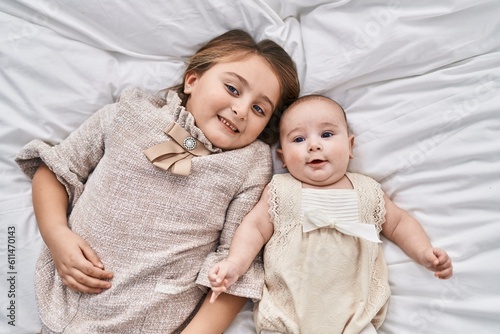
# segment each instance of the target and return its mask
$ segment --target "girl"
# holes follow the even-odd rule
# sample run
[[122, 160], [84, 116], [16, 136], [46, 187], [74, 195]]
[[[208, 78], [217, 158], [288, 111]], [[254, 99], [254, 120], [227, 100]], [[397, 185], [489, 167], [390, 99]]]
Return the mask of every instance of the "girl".
[[180, 333], [222, 333], [247, 299], [257, 297], [260, 287], [256, 278], [262, 276], [260, 264], [254, 264], [242, 281], [224, 295], [222, 303], [218, 306], [205, 302], [208, 269], [225, 257], [234, 231], [246, 213], [254, 206], [271, 175], [271, 156], [269, 146], [255, 139], [260, 138], [271, 143], [275, 137], [272, 119], [278, 119], [282, 108], [298, 97], [299, 87], [295, 66], [287, 53], [274, 42], [267, 40], [257, 43], [246, 33], [235, 29], [213, 39], [193, 55], [189, 62], [181, 84], [168, 93], [166, 99], [153, 96], [137, 89], [126, 89], [118, 101], [99, 110], [65, 140], [53, 147], [36, 139], [26, 145], [16, 159], [23, 171], [33, 179], [33, 203], [39, 229], [46, 246], [38, 260], [35, 282], [43, 333]]
[[281, 121], [279, 155], [290, 173], [275, 175], [256, 206], [243, 221], [236, 233], [227, 259], [215, 266], [210, 272], [213, 294], [212, 301], [246, 271], [253, 259], [265, 243], [264, 263], [266, 284], [255, 314], [257, 333], [369, 334], [374, 333], [384, 319], [390, 293], [386, 266], [378, 236], [379, 232], [397, 244], [413, 259], [435, 273], [436, 277], [445, 279], [452, 275], [452, 265], [447, 252], [432, 246], [420, 224], [407, 213], [395, 205], [382, 191], [379, 184], [367, 176], [347, 172], [348, 163], [352, 155], [354, 136], [349, 133], [344, 111], [337, 103], [325, 97], [312, 95], [301, 98], [287, 109]]

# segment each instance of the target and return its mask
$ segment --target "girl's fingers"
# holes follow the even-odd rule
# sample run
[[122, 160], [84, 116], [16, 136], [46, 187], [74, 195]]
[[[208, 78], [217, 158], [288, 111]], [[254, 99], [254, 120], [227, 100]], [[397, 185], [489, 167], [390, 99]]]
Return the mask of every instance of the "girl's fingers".
[[[73, 277], [69, 275], [61, 278], [64, 284], [74, 291], [86, 293], [96, 294], [100, 293], [105, 289], [109, 288], [111, 286], [109, 282], [102, 281], [98, 282], [88, 282], [90, 285], [80, 283], [78, 280]], [[101, 284], [104, 282], [106, 284]]]
[[112, 273], [92, 266], [91, 262], [87, 262], [76, 267], [71, 267], [63, 266], [59, 272], [59, 275], [65, 284], [72, 289], [80, 292], [99, 293], [104, 289], [108, 289], [111, 287], [111, 283], [107, 280], [113, 277]]
[[111, 287], [111, 283], [104, 279], [96, 278], [94, 277], [96, 276], [90, 276], [83, 274], [85, 273], [79, 272], [81, 273], [76, 273], [74, 279], [79, 283], [90, 288], [107, 289]]
[[95, 267], [102, 269], [104, 269], [104, 266], [95, 252], [91, 247], [86, 244], [82, 245], [80, 245], [80, 248], [85, 258]]
[[102, 269], [91, 266], [85, 266], [81, 271], [85, 276], [93, 278], [100, 280], [107, 280], [112, 278], [113, 276], [112, 272], [106, 271]]

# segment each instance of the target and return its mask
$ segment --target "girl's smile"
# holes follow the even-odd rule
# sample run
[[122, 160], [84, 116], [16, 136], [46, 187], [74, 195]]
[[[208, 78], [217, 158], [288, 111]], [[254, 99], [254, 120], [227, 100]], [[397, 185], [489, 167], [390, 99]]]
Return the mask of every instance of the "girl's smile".
[[219, 120], [233, 132], [239, 132], [236, 126], [232, 123], [226, 119], [220, 116], [219, 115]]
[[278, 77], [273, 71], [269, 63], [263, 57], [252, 55], [237, 61], [217, 63], [201, 75], [194, 71], [186, 74], [184, 92], [189, 96], [185, 108], [194, 116], [196, 124], [210, 141], [215, 146], [225, 150], [241, 148], [255, 141], [269, 121], [279, 100], [281, 90]]

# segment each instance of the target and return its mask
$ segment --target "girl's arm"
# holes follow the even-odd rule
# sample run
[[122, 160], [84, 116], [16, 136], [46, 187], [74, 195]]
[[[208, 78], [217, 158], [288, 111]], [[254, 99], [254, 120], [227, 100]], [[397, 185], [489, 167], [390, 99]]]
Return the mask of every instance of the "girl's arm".
[[72, 232], [67, 225], [68, 196], [65, 188], [57, 179], [55, 175], [43, 162], [33, 176], [32, 185], [33, 206], [40, 233], [52, 256], [56, 267], [63, 283], [72, 289], [77, 291], [91, 293], [98, 293], [105, 289], [110, 287], [110, 283], [104, 280], [112, 278], [112, 273], [105, 270], [97, 255], [84, 240]]
[[255, 206], [245, 217], [240, 225], [237, 229], [231, 242], [228, 257], [224, 260], [216, 264], [209, 272], [209, 278], [213, 292], [211, 302], [214, 302], [217, 297], [221, 292], [225, 292], [238, 278], [246, 272], [257, 255], [273, 234], [274, 229], [269, 212], [269, 206], [268, 202], [269, 196], [269, 186], [266, 186], [259, 201]]
[[446, 252], [438, 248], [433, 247], [427, 235], [420, 224], [405, 211], [400, 208], [395, 204], [384, 194], [386, 213], [386, 220], [382, 227], [382, 234], [387, 238], [395, 243], [409, 256], [419, 264], [434, 272], [436, 277], [444, 279], [451, 277], [453, 272], [451, 260]]
[[182, 332], [182, 334], [197, 334], [201, 333], [208, 334], [221, 334], [231, 323], [247, 301], [247, 298], [226, 294], [220, 296], [217, 303], [210, 303], [211, 293], [209, 291], [202, 305], [192, 321], [189, 324]]

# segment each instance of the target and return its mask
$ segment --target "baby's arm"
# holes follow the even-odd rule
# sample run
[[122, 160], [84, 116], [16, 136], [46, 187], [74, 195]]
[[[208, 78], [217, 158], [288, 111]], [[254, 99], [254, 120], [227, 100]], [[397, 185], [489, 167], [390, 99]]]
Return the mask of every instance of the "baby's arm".
[[255, 206], [245, 217], [237, 229], [231, 243], [228, 257], [224, 260], [216, 264], [209, 272], [209, 278], [212, 289], [212, 295], [211, 302], [213, 303], [219, 294], [226, 291], [228, 287], [238, 280], [239, 277], [247, 271], [254, 259], [273, 233], [274, 229], [269, 212], [268, 195], [269, 185], [264, 190], [259, 201]]
[[420, 224], [405, 211], [400, 208], [395, 204], [384, 194], [386, 213], [386, 220], [382, 227], [382, 233], [385, 237], [394, 242], [414, 260], [428, 269], [435, 272], [435, 276], [442, 279], [446, 279], [452, 276], [452, 265], [451, 260], [446, 252], [438, 248], [433, 248], [427, 235]]
[[97, 255], [84, 240], [70, 230], [67, 224], [67, 218], [68, 196], [64, 187], [57, 179], [55, 175], [43, 162], [34, 175], [32, 183], [33, 206], [39, 229], [43, 239], [50, 251], [55, 265], [63, 283], [73, 290], [90, 293], [98, 293], [112, 285], [104, 280], [112, 278], [112, 273], [105, 270]]

